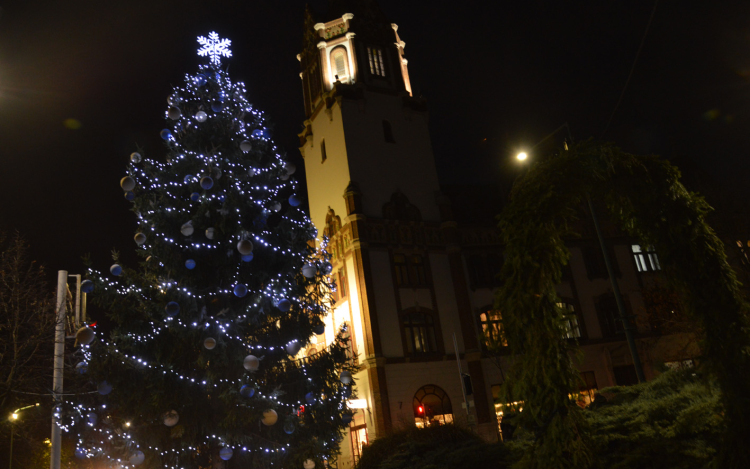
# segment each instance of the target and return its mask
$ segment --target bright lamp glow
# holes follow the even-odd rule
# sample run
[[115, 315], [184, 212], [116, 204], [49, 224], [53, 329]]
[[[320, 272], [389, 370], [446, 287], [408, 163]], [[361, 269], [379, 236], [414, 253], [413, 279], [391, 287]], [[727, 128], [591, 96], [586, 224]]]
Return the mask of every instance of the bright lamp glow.
[[523, 161], [527, 159], [528, 155], [524, 152], [519, 152], [516, 157], [519, 161]]
[[13, 413], [10, 415], [10, 419], [13, 420], [17, 420], [19, 416], [17, 413]]
[[367, 404], [366, 399], [353, 399], [347, 401], [347, 406], [351, 409], [363, 409], [367, 408]]

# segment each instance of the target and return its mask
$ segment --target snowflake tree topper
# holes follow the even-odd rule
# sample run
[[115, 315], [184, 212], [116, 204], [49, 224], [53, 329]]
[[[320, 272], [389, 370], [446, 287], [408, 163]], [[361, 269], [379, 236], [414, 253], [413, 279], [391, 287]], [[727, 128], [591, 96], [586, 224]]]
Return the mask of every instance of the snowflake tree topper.
[[211, 64], [217, 67], [220, 66], [220, 56], [229, 57], [233, 56], [229, 47], [231, 44], [231, 40], [227, 39], [220, 39], [216, 32], [210, 32], [207, 37], [200, 36], [196, 39], [202, 47], [198, 51], [198, 56], [209, 56]]

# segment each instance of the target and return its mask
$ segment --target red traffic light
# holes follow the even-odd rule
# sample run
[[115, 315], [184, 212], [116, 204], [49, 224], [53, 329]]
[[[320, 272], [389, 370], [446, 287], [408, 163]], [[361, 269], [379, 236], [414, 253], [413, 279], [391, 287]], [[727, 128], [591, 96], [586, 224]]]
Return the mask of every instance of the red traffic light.
[[424, 410], [423, 406], [420, 405], [418, 408], [418, 413], [420, 414], [424, 414]]

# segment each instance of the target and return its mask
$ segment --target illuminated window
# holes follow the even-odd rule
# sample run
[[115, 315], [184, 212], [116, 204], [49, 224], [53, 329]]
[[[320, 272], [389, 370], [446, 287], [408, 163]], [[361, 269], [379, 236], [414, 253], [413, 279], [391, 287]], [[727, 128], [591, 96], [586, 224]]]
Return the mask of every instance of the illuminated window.
[[395, 143], [395, 141], [392, 130], [391, 124], [388, 120], [383, 120], [382, 122], [384, 138], [385, 142], [391, 143]]
[[368, 444], [368, 437], [367, 432], [366, 425], [358, 425], [350, 429], [351, 435], [351, 440], [354, 458], [354, 461], [357, 462], [361, 457], [362, 451]]
[[594, 371], [580, 372], [581, 379], [583, 381], [579, 390], [578, 399], [577, 404], [582, 407], [586, 407], [593, 402], [596, 392], [598, 389]]
[[422, 428], [430, 426], [443, 425], [453, 422], [452, 408], [450, 399], [445, 392], [437, 386], [431, 385], [426, 385], [421, 388], [415, 393], [413, 401], [413, 407], [416, 427]]
[[342, 47], [338, 47], [331, 52], [331, 61], [333, 69], [334, 81], [347, 82], [349, 74], [348, 71], [348, 58], [346, 49]]
[[325, 141], [323, 138], [320, 143], [321, 155], [321, 163], [325, 162], [327, 158], [327, 155]]
[[644, 249], [639, 245], [631, 245], [632, 250], [637, 269], [640, 272], [657, 271], [662, 270], [656, 253], [653, 247], [647, 247]]
[[564, 317], [564, 321], [563, 325], [564, 329], [564, 333], [563, 337], [567, 339], [580, 338], [581, 336], [581, 332], [577, 315], [575, 311], [575, 307], [570, 303], [566, 302], [561, 302], [556, 305], [563, 310]]
[[504, 337], [502, 323], [502, 317], [500, 311], [488, 309], [479, 314], [482, 334], [486, 344], [492, 346], [507, 346], [507, 341]]
[[385, 77], [385, 70], [384, 66], [382, 50], [378, 48], [367, 47], [368, 59], [369, 60], [370, 72], [371, 74], [376, 76]]
[[402, 321], [407, 352], [412, 355], [416, 354], [431, 353], [437, 351], [435, 336], [435, 328], [433, 316], [430, 312], [422, 310], [412, 310], [409, 312], [402, 314]]

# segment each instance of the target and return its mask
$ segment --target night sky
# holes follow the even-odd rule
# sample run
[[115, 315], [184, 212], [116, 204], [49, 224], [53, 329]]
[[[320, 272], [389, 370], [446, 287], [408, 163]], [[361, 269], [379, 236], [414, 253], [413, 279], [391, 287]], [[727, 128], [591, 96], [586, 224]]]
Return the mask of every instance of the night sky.
[[[518, 171], [511, 159], [518, 149], [530, 146], [567, 121], [576, 139], [604, 137], [635, 153], [655, 153], [693, 163], [698, 172], [730, 189], [744, 186], [750, 164], [750, 2], [660, 1], [629, 86], [606, 134], [605, 128], [624, 86], [654, 6], [654, 1], [614, 1], [434, 2], [381, 0], [380, 4], [404, 40], [414, 92], [428, 99], [433, 145], [441, 181], [447, 184], [487, 184]], [[83, 270], [82, 255], [90, 253], [97, 269], [107, 270], [113, 247], [133, 261], [135, 219], [119, 185], [129, 155], [139, 144], [149, 157], [162, 157], [166, 151], [157, 133], [164, 127], [167, 94], [199, 65], [196, 37], [214, 30], [232, 40], [233, 59], [225, 60], [234, 81], [245, 81], [249, 98], [274, 124], [273, 137], [286, 154], [302, 168], [296, 136], [304, 119], [297, 53], [301, 50], [304, 1], [291, 0], [230, 2], [182, 0], [105, 2], [88, 0], [62, 2], [30, 0], [1, 5], [0, 31], [0, 230], [18, 230], [32, 243], [32, 255], [53, 273], [61, 268], [77, 274]], [[324, 0], [309, 2], [319, 21], [326, 21]]]

